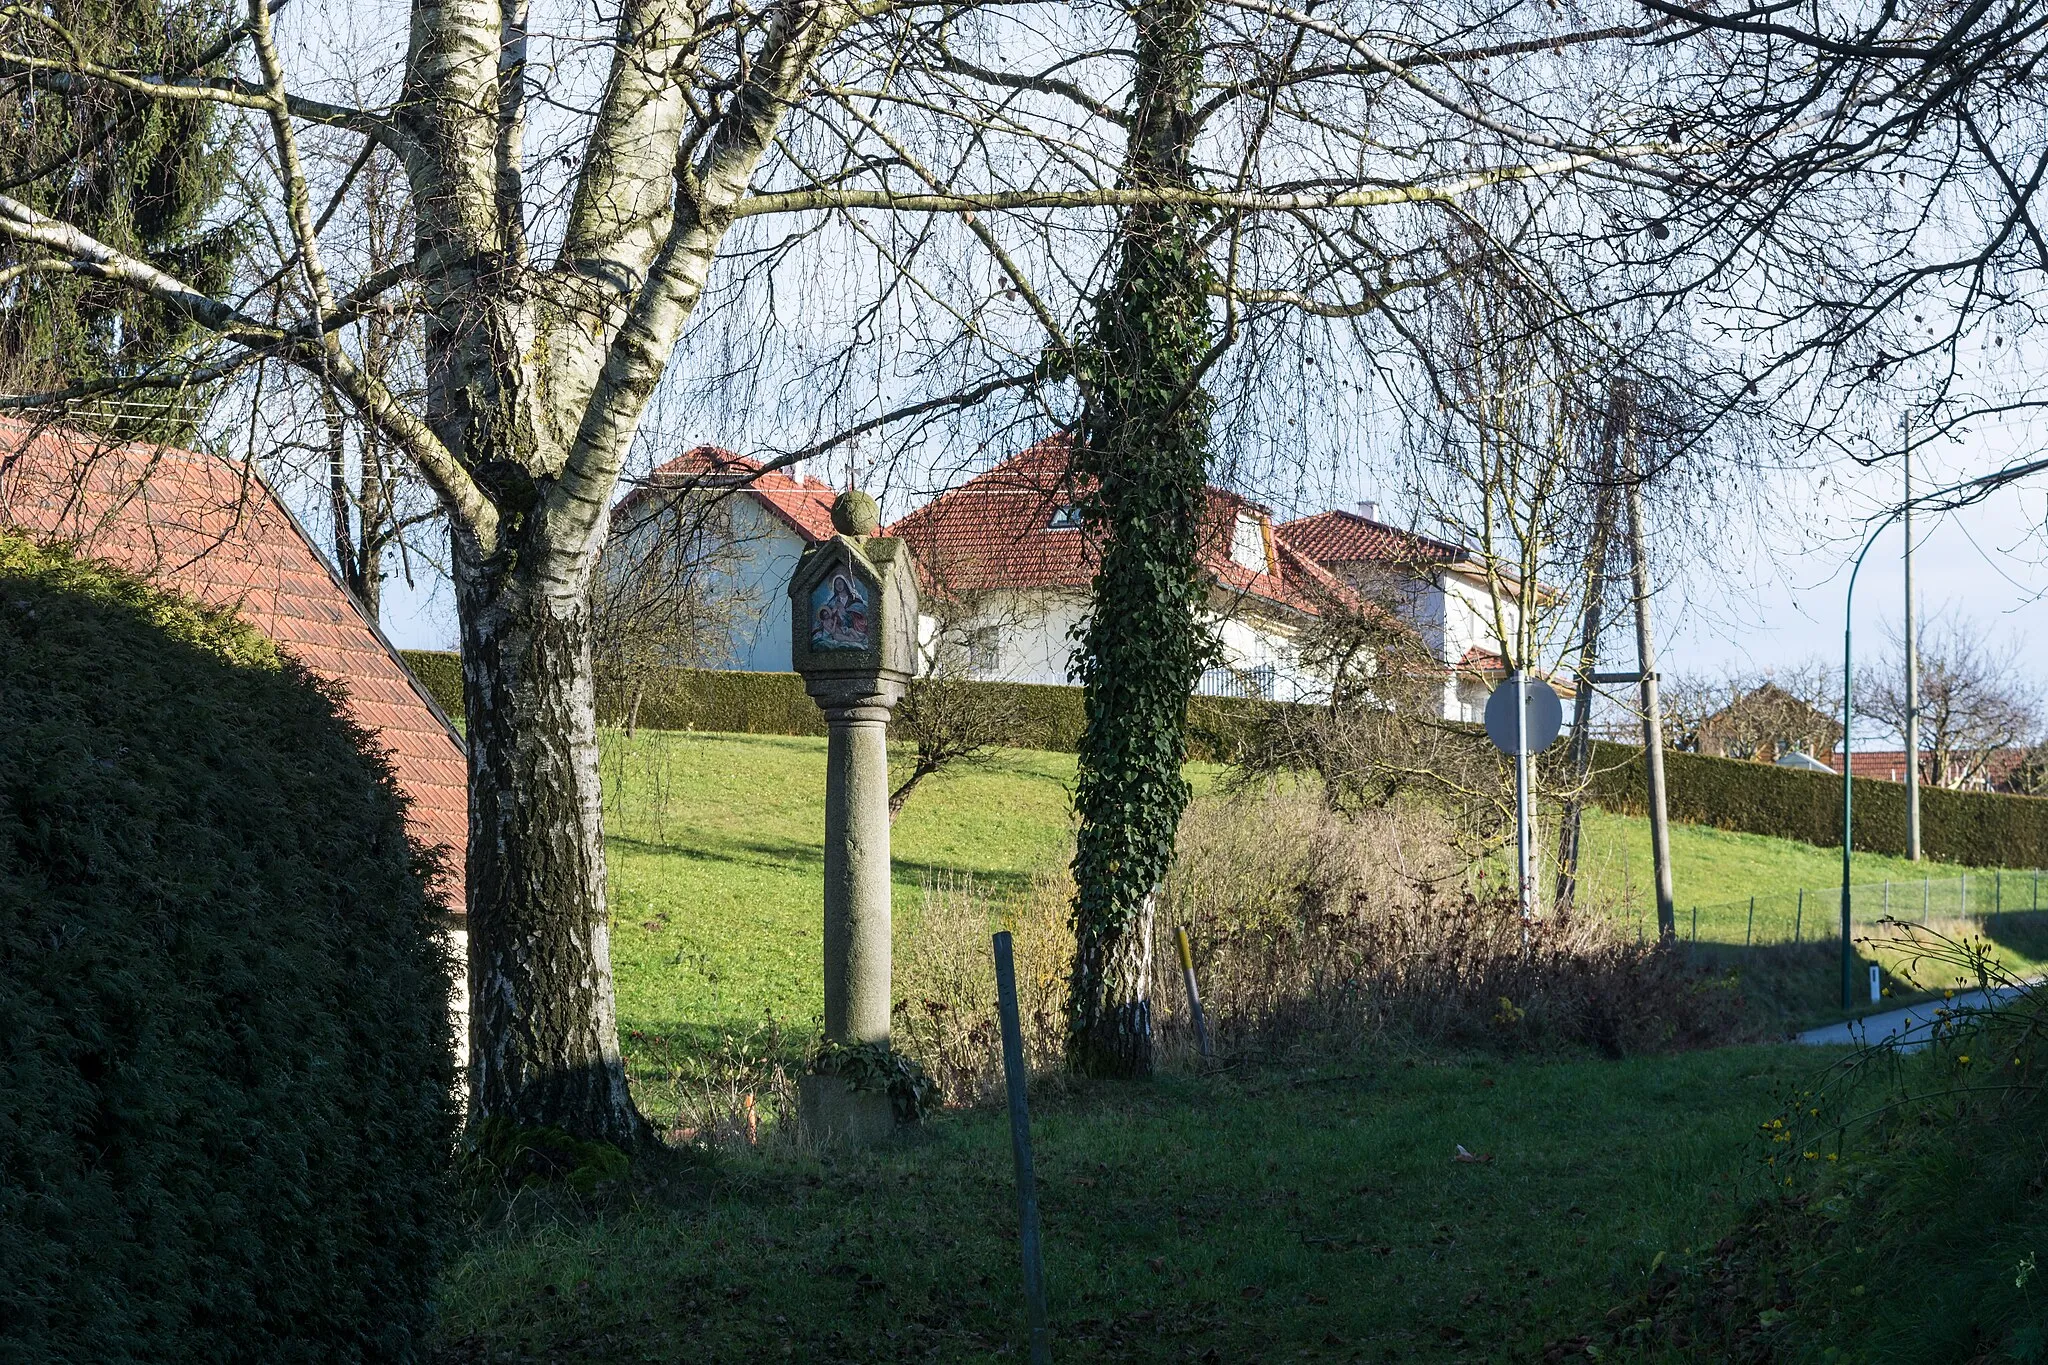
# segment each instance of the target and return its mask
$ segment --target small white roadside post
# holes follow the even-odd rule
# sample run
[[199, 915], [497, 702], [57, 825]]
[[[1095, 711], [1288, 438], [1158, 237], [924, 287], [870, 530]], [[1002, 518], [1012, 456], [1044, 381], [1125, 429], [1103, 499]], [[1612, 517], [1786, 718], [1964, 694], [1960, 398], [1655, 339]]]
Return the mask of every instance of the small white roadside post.
[[1562, 705], [1556, 693], [1546, 682], [1519, 669], [1491, 693], [1485, 711], [1486, 732], [1496, 748], [1515, 759], [1517, 863], [1520, 913], [1525, 922], [1539, 913], [1531, 772], [1531, 755], [1549, 747], [1557, 739], [1562, 723]]

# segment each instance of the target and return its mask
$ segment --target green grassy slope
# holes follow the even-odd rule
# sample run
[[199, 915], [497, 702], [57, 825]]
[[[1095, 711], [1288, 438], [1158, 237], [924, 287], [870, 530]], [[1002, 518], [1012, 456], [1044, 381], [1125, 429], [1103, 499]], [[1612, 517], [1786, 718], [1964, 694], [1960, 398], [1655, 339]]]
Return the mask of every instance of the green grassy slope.
[[[1671, 831], [1675, 899], [1685, 922], [1692, 906], [1700, 907], [1700, 938], [1742, 942], [1748, 896], [1759, 896], [1759, 937], [1791, 937], [1798, 889], [1806, 888], [1808, 917], [1837, 909], [1841, 871], [1840, 850], [1698, 826], [1678, 825]], [[1907, 861], [1868, 852], [1853, 857], [1852, 881], [1860, 888], [1880, 888], [1887, 879], [1893, 883], [1891, 906], [1895, 913], [1918, 913], [1922, 906], [1922, 880], [1931, 879], [1930, 898], [1935, 915], [1954, 914], [1959, 907], [1962, 877], [1968, 876], [1971, 911], [1989, 914], [1997, 900], [2006, 911], [2032, 908], [2035, 886], [2032, 874]], [[1583, 874], [1589, 893], [1600, 903], [1640, 908], [1654, 903], [1648, 820], [1590, 809], [1586, 814]], [[1857, 914], [1882, 909], [1882, 892], [1859, 888]]]
[[[1739, 1049], [1619, 1063], [1417, 1065], [1365, 1054], [1313, 1069], [1262, 1068], [1093, 1090], [1037, 1107], [1034, 1125], [1056, 1359], [1102, 1361], [1303, 1359], [1542, 1360], [1545, 1343], [1570, 1341], [1641, 1284], [1655, 1259], [1714, 1242], [1743, 1200], [1735, 1181], [1762, 1115], [1817, 1064], [1805, 1049]], [[1023, 1356], [1008, 1132], [1000, 1112], [949, 1114], [895, 1148], [825, 1164], [790, 1156], [738, 1156], [680, 1197], [642, 1197], [594, 1217], [529, 1219], [487, 1235], [446, 1283], [441, 1306], [461, 1359], [974, 1360]], [[1456, 1162], [1459, 1143], [1491, 1161]]]
[[[757, 1024], [768, 1014], [801, 1025], [820, 1009], [824, 740], [815, 738], [644, 731], [634, 738], [607, 731], [602, 754], [619, 1013], [625, 1028], [668, 1031]], [[915, 916], [924, 884], [967, 877], [998, 895], [1026, 887], [1034, 876], [1064, 867], [1071, 855], [1072, 755], [1001, 749], [985, 759], [930, 778], [911, 796], [892, 834], [895, 926], [899, 940]], [[1191, 764], [1188, 774], [1199, 790], [1211, 785], [1220, 768]]]
[[[627, 1028], [757, 1024], [765, 1013], [800, 1024], [819, 1009], [824, 740], [807, 738], [644, 732], [634, 738], [607, 733], [603, 758], [620, 1018]], [[1071, 756], [1004, 750], [988, 762], [927, 780], [906, 807], [893, 834], [895, 902], [898, 934], [914, 915], [925, 879], [967, 876], [998, 888], [1022, 884], [1040, 867], [1060, 864], [1070, 837]]]
[[[824, 740], [813, 738], [644, 731], [634, 738], [608, 731], [603, 756], [620, 1019], [633, 1052], [674, 1040], [700, 1050], [718, 1029], [750, 1029], [770, 1014], [786, 1025], [805, 1026], [819, 1010]], [[1072, 755], [1001, 749], [984, 761], [936, 776], [917, 790], [893, 833], [898, 938], [913, 921], [927, 880], [968, 877], [999, 893], [1023, 888], [1034, 875], [1064, 867], [1071, 850]], [[1837, 913], [1828, 884], [1840, 876], [1833, 851], [1758, 836], [1680, 825], [1672, 833], [1682, 933], [1697, 903], [1701, 942], [1740, 946], [1747, 926], [1743, 897], [1759, 893], [1758, 943], [1790, 938], [1797, 887], [1811, 887], [1800, 928], [1808, 940]], [[1638, 919], [1648, 899], [1647, 822], [1593, 810], [1587, 814], [1586, 881], [1589, 901]], [[1752, 959], [1752, 974], [1783, 976], [1787, 1018], [1825, 1018], [1839, 989], [1826, 952], [1808, 949], [1781, 962]], [[1901, 860], [1858, 854], [1858, 883], [1896, 876], [1896, 902], [1917, 901], [1918, 870]], [[2016, 932], [2002, 935], [2009, 960], [2024, 968], [2048, 959], [2048, 946]], [[1993, 875], [1974, 872], [1973, 907], [1985, 909]], [[1189, 774], [1199, 789], [1211, 788], [1222, 769], [1193, 764]], [[1943, 866], [1939, 884], [1954, 909], [1958, 869]], [[2008, 906], [2031, 892], [2029, 883], [2007, 874]], [[1877, 900], [1866, 892], [1859, 901], [1859, 919], [1875, 918]]]

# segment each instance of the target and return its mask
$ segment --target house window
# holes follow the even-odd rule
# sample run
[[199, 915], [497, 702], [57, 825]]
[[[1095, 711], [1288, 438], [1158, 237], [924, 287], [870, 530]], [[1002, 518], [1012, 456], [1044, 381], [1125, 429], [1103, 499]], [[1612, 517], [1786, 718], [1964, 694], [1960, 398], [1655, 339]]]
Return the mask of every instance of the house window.
[[1082, 524], [1081, 508], [1074, 504], [1064, 504], [1054, 509], [1047, 524], [1047, 530], [1078, 529]]
[[1001, 664], [1001, 632], [998, 626], [986, 626], [971, 631], [967, 638], [967, 646], [969, 669], [976, 674], [991, 674], [999, 671]]
[[1250, 571], [1263, 574], [1269, 572], [1263, 521], [1258, 515], [1250, 512], [1239, 512], [1233, 532], [1231, 555], [1233, 561]]

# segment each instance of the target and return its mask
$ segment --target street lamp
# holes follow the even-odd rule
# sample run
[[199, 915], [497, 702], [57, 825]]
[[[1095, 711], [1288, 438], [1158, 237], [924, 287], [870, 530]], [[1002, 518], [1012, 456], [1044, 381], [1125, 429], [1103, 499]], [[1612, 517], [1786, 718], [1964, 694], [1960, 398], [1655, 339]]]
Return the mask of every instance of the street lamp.
[[1840, 903], [1841, 929], [1841, 1006], [1846, 1010], [1852, 1006], [1853, 978], [1851, 861], [1852, 851], [1852, 808], [1853, 798], [1851, 729], [1853, 722], [1853, 596], [1856, 580], [1865, 557], [1881, 533], [1904, 513], [1896, 508], [1870, 531], [1854, 562], [1845, 596], [1843, 738], [1842, 881]]
[[[1863, 560], [1879, 535], [1894, 522], [1909, 515], [1912, 507], [1974, 489], [1978, 496], [1948, 505], [1947, 511], [1977, 500], [1996, 488], [2027, 475], [2048, 469], [2048, 458], [1993, 473], [1913, 497], [1891, 509], [1868, 534], [1854, 561], [1845, 597], [1842, 759], [1843, 763], [1842, 874], [1840, 905], [1842, 938], [1840, 953], [1843, 1009], [1849, 1009], [1853, 999], [1852, 906], [1851, 880], [1853, 779], [1852, 772], [1853, 680], [1853, 593]], [[1917, 754], [1907, 754], [1907, 763], [1917, 765]]]

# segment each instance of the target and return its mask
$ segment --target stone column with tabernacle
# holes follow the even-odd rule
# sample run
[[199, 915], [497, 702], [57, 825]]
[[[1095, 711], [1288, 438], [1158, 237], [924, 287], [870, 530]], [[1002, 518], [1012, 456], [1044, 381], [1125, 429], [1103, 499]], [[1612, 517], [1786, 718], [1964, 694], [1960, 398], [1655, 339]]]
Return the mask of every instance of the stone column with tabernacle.
[[[918, 596], [911, 554], [902, 540], [879, 536], [879, 509], [868, 494], [851, 490], [836, 501], [832, 514], [836, 535], [805, 552], [791, 579], [793, 663], [829, 723], [824, 858], [824, 1041], [850, 1048], [889, 1046], [891, 993], [891, 893], [886, 738], [888, 719], [916, 669]], [[894, 1126], [887, 1092], [854, 1088], [850, 1078], [835, 1074], [805, 1076], [800, 1083], [799, 1127], [810, 1141], [859, 1145], [886, 1136]]]

